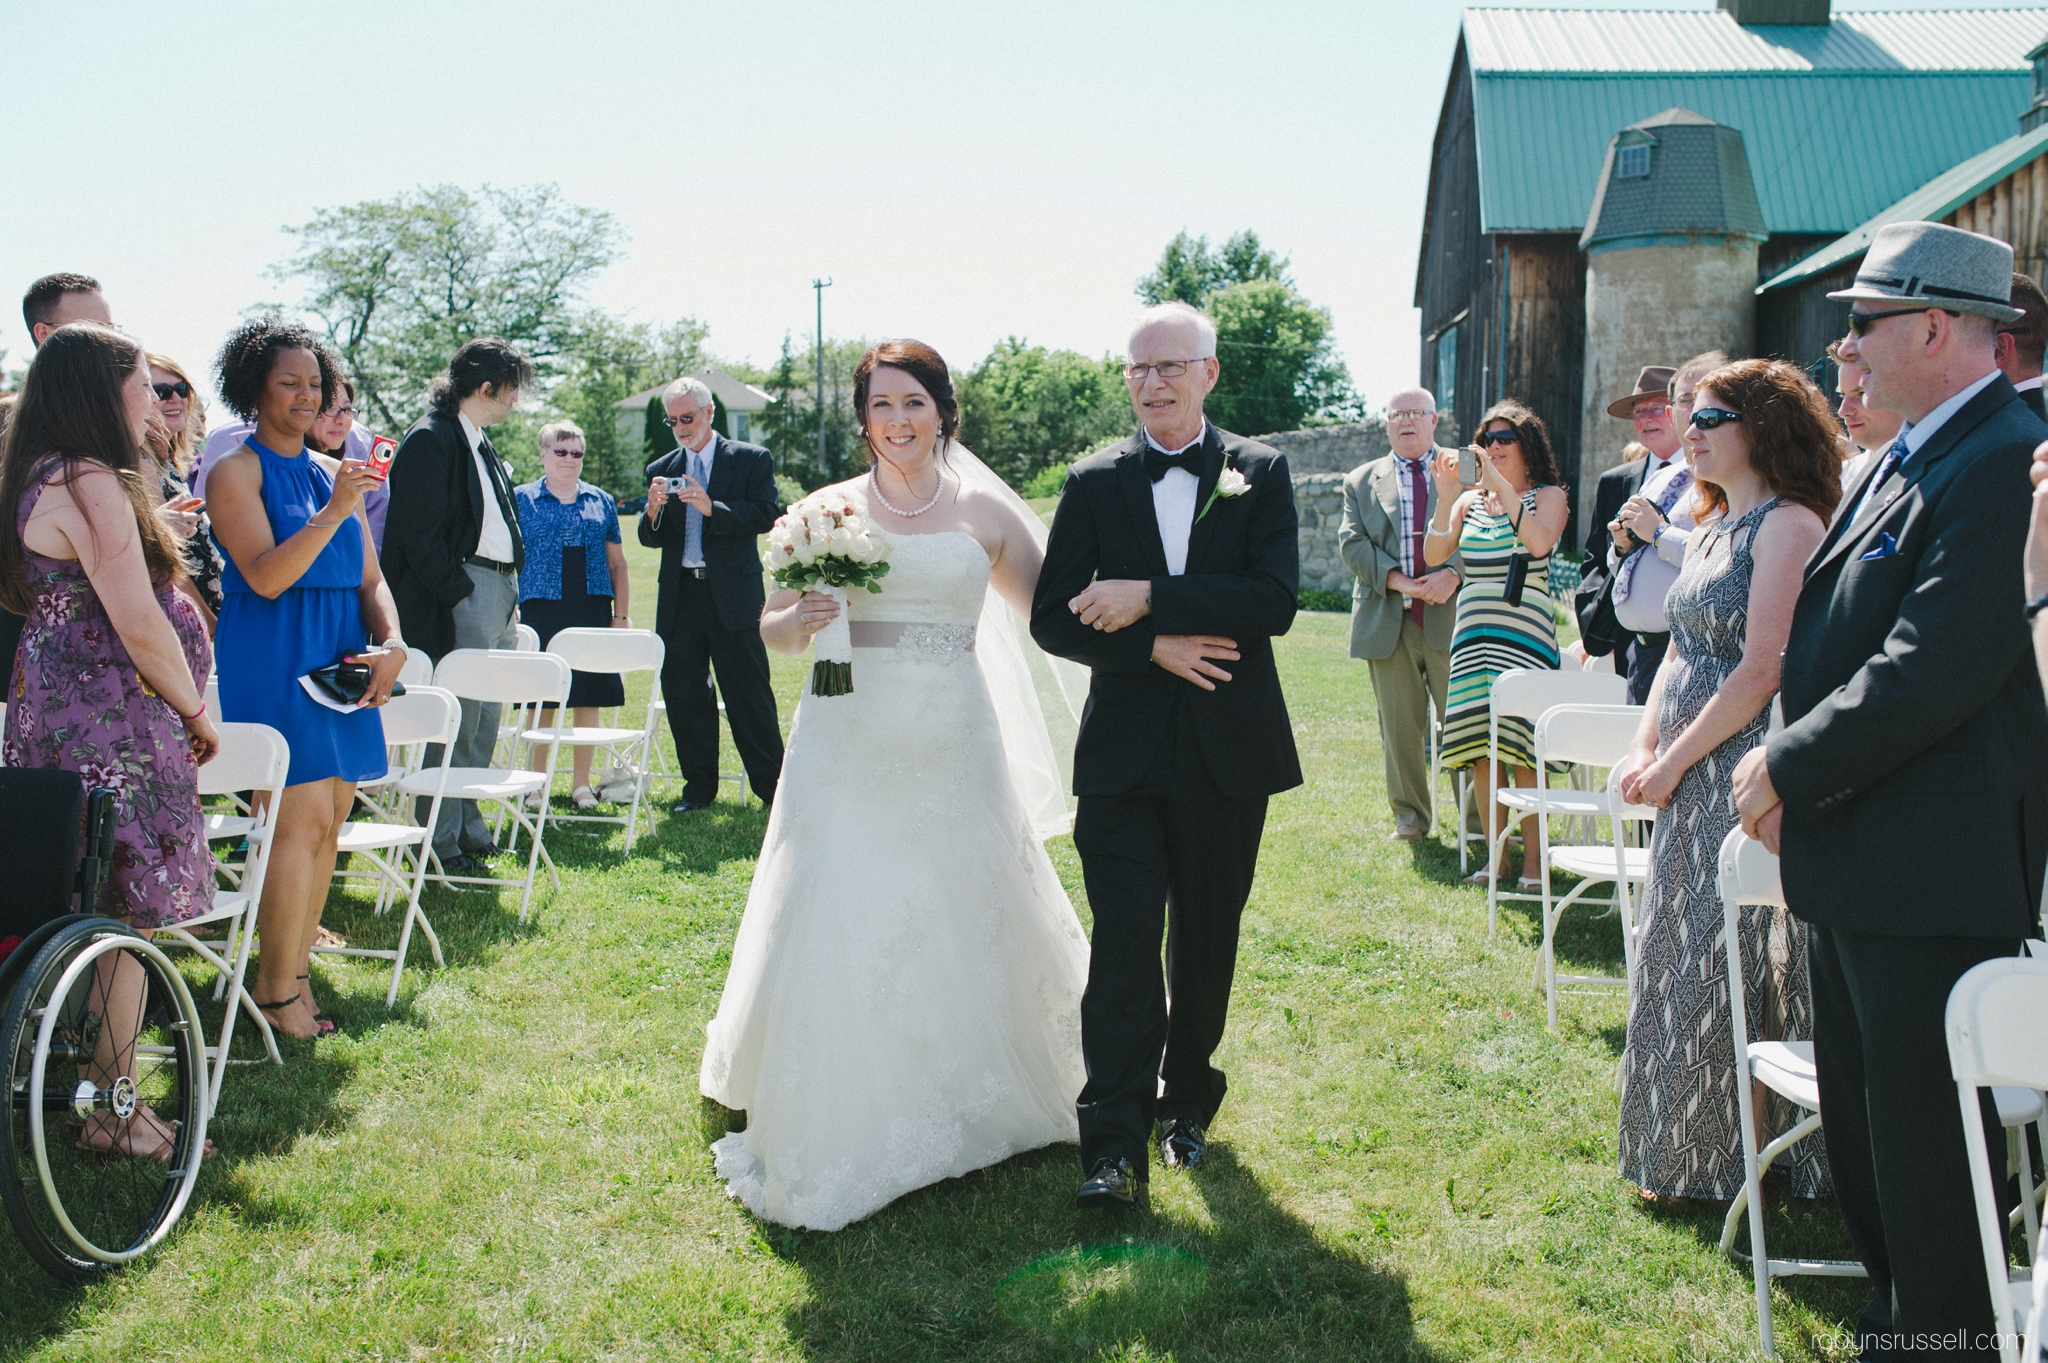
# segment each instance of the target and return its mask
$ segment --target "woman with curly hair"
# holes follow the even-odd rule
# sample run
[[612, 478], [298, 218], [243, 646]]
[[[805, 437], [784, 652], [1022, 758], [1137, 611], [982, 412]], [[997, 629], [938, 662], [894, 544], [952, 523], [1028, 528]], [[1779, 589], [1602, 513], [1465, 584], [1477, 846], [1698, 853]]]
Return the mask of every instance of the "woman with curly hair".
[[[1465, 577], [1459, 594], [1451, 649], [1447, 712], [1442, 741], [1443, 762], [1448, 768], [1475, 770], [1475, 795], [1490, 837], [1498, 837], [1510, 814], [1494, 797], [1502, 776], [1489, 756], [1491, 687], [1498, 674], [1516, 668], [1557, 669], [1560, 661], [1554, 602], [1549, 593], [1550, 556], [1564, 532], [1569, 510], [1544, 422], [1531, 409], [1512, 399], [1497, 403], [1481, 418], [1477, 442], [1479, 483], [1467, 489], [1458, 480], [1458, 453], [1449, 450], [1437, 458], [1433, 471], [1439, 490], [1438, 509], [1424, 539], [1424, 558], [1433, 567], [1460, 555]], [[1525, 721], [1503, 717], [1500, 724], [1500, 766], [1511, 769], [1514, 786], [1536, 785], [1532, 727]], [[1537, 847], [1534, 815], [1522, 820], [1525, 850]], [[1525, 891], [1539, 886], [1527, 862], [1519, 885]], [[1488, 884], [1489, 868], [1482, 867], [1467, 883]], [[1498, 876], [1507, 876], [1504, 840]]]
[[[1747, 359], [1713, 370], [1700, 383], [1687, 432], [1698, 497], [1685, 561], [1665, 600], [1672, 638], [1650, 694], [1643, 724], [1622, 767], [1626, 798], [1660, 807], [1642, 902], [1631, 1014], [1622, 1065], [1620, 1169], [1649, 1199], [1732, 1199], [1744, 1178], [1729, 1012], [1717, 867], [1720, 845], [1739, 821], [1731, 786], [1735, 766], [1763, 737], [1806, 561], [1821, 541], [1840, 494], [1838, 429], [1824, 397], [1796, 365]], [[1747, 1015], [1763, 1036], [1792, 1040], [1811, 1034], [1805, 926], [1778, 909], [1750, 908], [1741, 917]], [[1817, 1136], [1795, 1145], [1784, 1162], [1795, 1197], [1820, 1197], [1829, 1185], [1823, 1149]]]
[[[255, 425], [241, 447], [218, 458], [206, 473], [214, 535], [227, 559], [217, 645], [221, 709], [230, 721], [265, 723], [285, 734], [292, 754], [258, 917], [263, 947], [254, 995], [276, 1028], [306, 1038], [334, 1030], [312, 999], [308, 963], [336, 861], [337, 840], [354, 801], [355, 784], [387, 770], [383, 730], [374, 708], [387, 700], [404, 660], [395, 607], [380, 572], [361, 507], [364, 495], [378, 481], [366, 464], [308, 451], [304, 437], [341, 391], [340, 361], [304, 328], [270, 319], [247, 322], [229, 336], [214, 365], [225, 405]], [[315, 702], [298, 678], [347, 657], [370, 663], [371, 677], [363, 709], [342, 713]]]
[[[150, 499], [142, 448], [156, 410], [148, 365], [139, 345], [106, 325], [79, 321], [49, 332], [27, 373], [0, 452], [0, 604], [27, 617], [6, 695], [9, 707], [0, 761], [10, 766], [78, 771], [89, 786], [115, 790], [116, 843], [110, 874], [97, 904], [81, 906], [149, 930], [195, 917], [212, 907], [214, 879], [197, 795], [197, 769], [218, 750], [219, 735], [203, 701], [209, 647], [197, 608], [177, 587], [184, 570], [175, 539]], [[144, 1105], [126, 1119], [98, 1113], [81, 1137], [93, 1149], [168, 1161], [176, 1133]], [[100, 1066], [125, 1067], [143, 1008], [140, 971], [119, 973], [111, 988]]]

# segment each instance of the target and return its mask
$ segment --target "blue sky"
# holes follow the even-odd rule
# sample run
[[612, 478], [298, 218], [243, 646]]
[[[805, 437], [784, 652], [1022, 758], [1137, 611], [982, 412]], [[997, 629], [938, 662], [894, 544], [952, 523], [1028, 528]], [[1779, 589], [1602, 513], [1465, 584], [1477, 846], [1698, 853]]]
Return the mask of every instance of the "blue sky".
[[[734, 5], [353, 0], [344, 6], [11, 3], [0, 48], [0, 126], [10, 130], [6, 193], [0, 196], [0, 293], [11, 299], [40, 273], [75, 268], [103, 279], [118, 321], [155, 347], [201, 367], [244, 306], [296, 294], [262, 274], [291, 250], [282, 229], [322, 206], [388, 196], [421, 183], [559, 183], [570, 199], [617, 213], [631, 240], [592, 300], [649, 319], [700, 317], [720, 353], [769, 363], [785, 333], [809, 334], [812, 276], [830, 276], [825, 325], [833, 336], [917, 335], [966, 368], [1006, 334], [1094, 353], [1120, 349], [1135, 282], [1177, 229], [1220, 237], [1245, 226], [1292, 255], [1297, 283], [1335, 315], [1338, 342], [1371, 404], [1414, 377], [1418, 347], [1411, 291], [1430, 147], [1461, 8], [1441, 0], [983, 4], [903, 6], [763, 0]], [[0, 314], [0, 344], [18, 366], [28, 343], [12, 302]], [[1864, 1], [1837, 9], [1929, 7]]]

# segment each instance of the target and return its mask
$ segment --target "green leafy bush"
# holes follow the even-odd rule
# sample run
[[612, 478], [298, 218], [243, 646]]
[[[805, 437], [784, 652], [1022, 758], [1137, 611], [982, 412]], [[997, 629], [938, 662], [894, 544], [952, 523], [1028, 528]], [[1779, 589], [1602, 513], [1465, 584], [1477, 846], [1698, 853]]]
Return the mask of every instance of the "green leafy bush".
[[1305, 611], [1349, 612], [1353, 602], [1350, 592], [1326, 589], [1309, 588], [1300, 590], [1298, 597], [1298, 608]]

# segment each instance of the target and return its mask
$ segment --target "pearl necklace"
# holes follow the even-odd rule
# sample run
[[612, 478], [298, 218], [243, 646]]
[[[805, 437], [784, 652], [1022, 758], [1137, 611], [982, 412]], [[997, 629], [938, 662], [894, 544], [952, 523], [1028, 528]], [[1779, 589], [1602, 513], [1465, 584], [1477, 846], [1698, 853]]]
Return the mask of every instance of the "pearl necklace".
[[925, 505], [914, 510], [902, 510], [890, 503], [881, 491], [875, 468], [871, 468], [869, 476], [873, 494], [883, 507], [899, 517], [914, 518], [927, 513], [937, 505], [943, 493], [944, 483], [943, 470], [939, 474], [938, 484], [932, 497]]

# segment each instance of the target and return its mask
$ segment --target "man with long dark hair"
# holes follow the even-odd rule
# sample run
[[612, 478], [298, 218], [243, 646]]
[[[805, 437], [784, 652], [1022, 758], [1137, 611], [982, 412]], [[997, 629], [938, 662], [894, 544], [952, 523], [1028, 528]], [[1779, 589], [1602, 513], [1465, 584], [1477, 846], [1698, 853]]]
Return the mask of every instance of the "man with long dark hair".
[[[508, 341], [481, 337], [462, 345], [430, 390], [431, 408], [405, 435], [391, 465], [389, 502], [380, 562], [399, 611], [403, 637], [437, 661], [456, 648], [513, 648], [522, 546], [509, 471], [483, 432], [506, 417], [535, 376], [531, 361]], [[474, 801], [444, 801], [434, 835], [434, 848], [448, 876], [487, 876], [478, 859], [496, 854], [496, 844]], [[460, 731], [450, 760], [453, 766], [488, 767], [498, 738], [499, 705], [464, 699]]]

